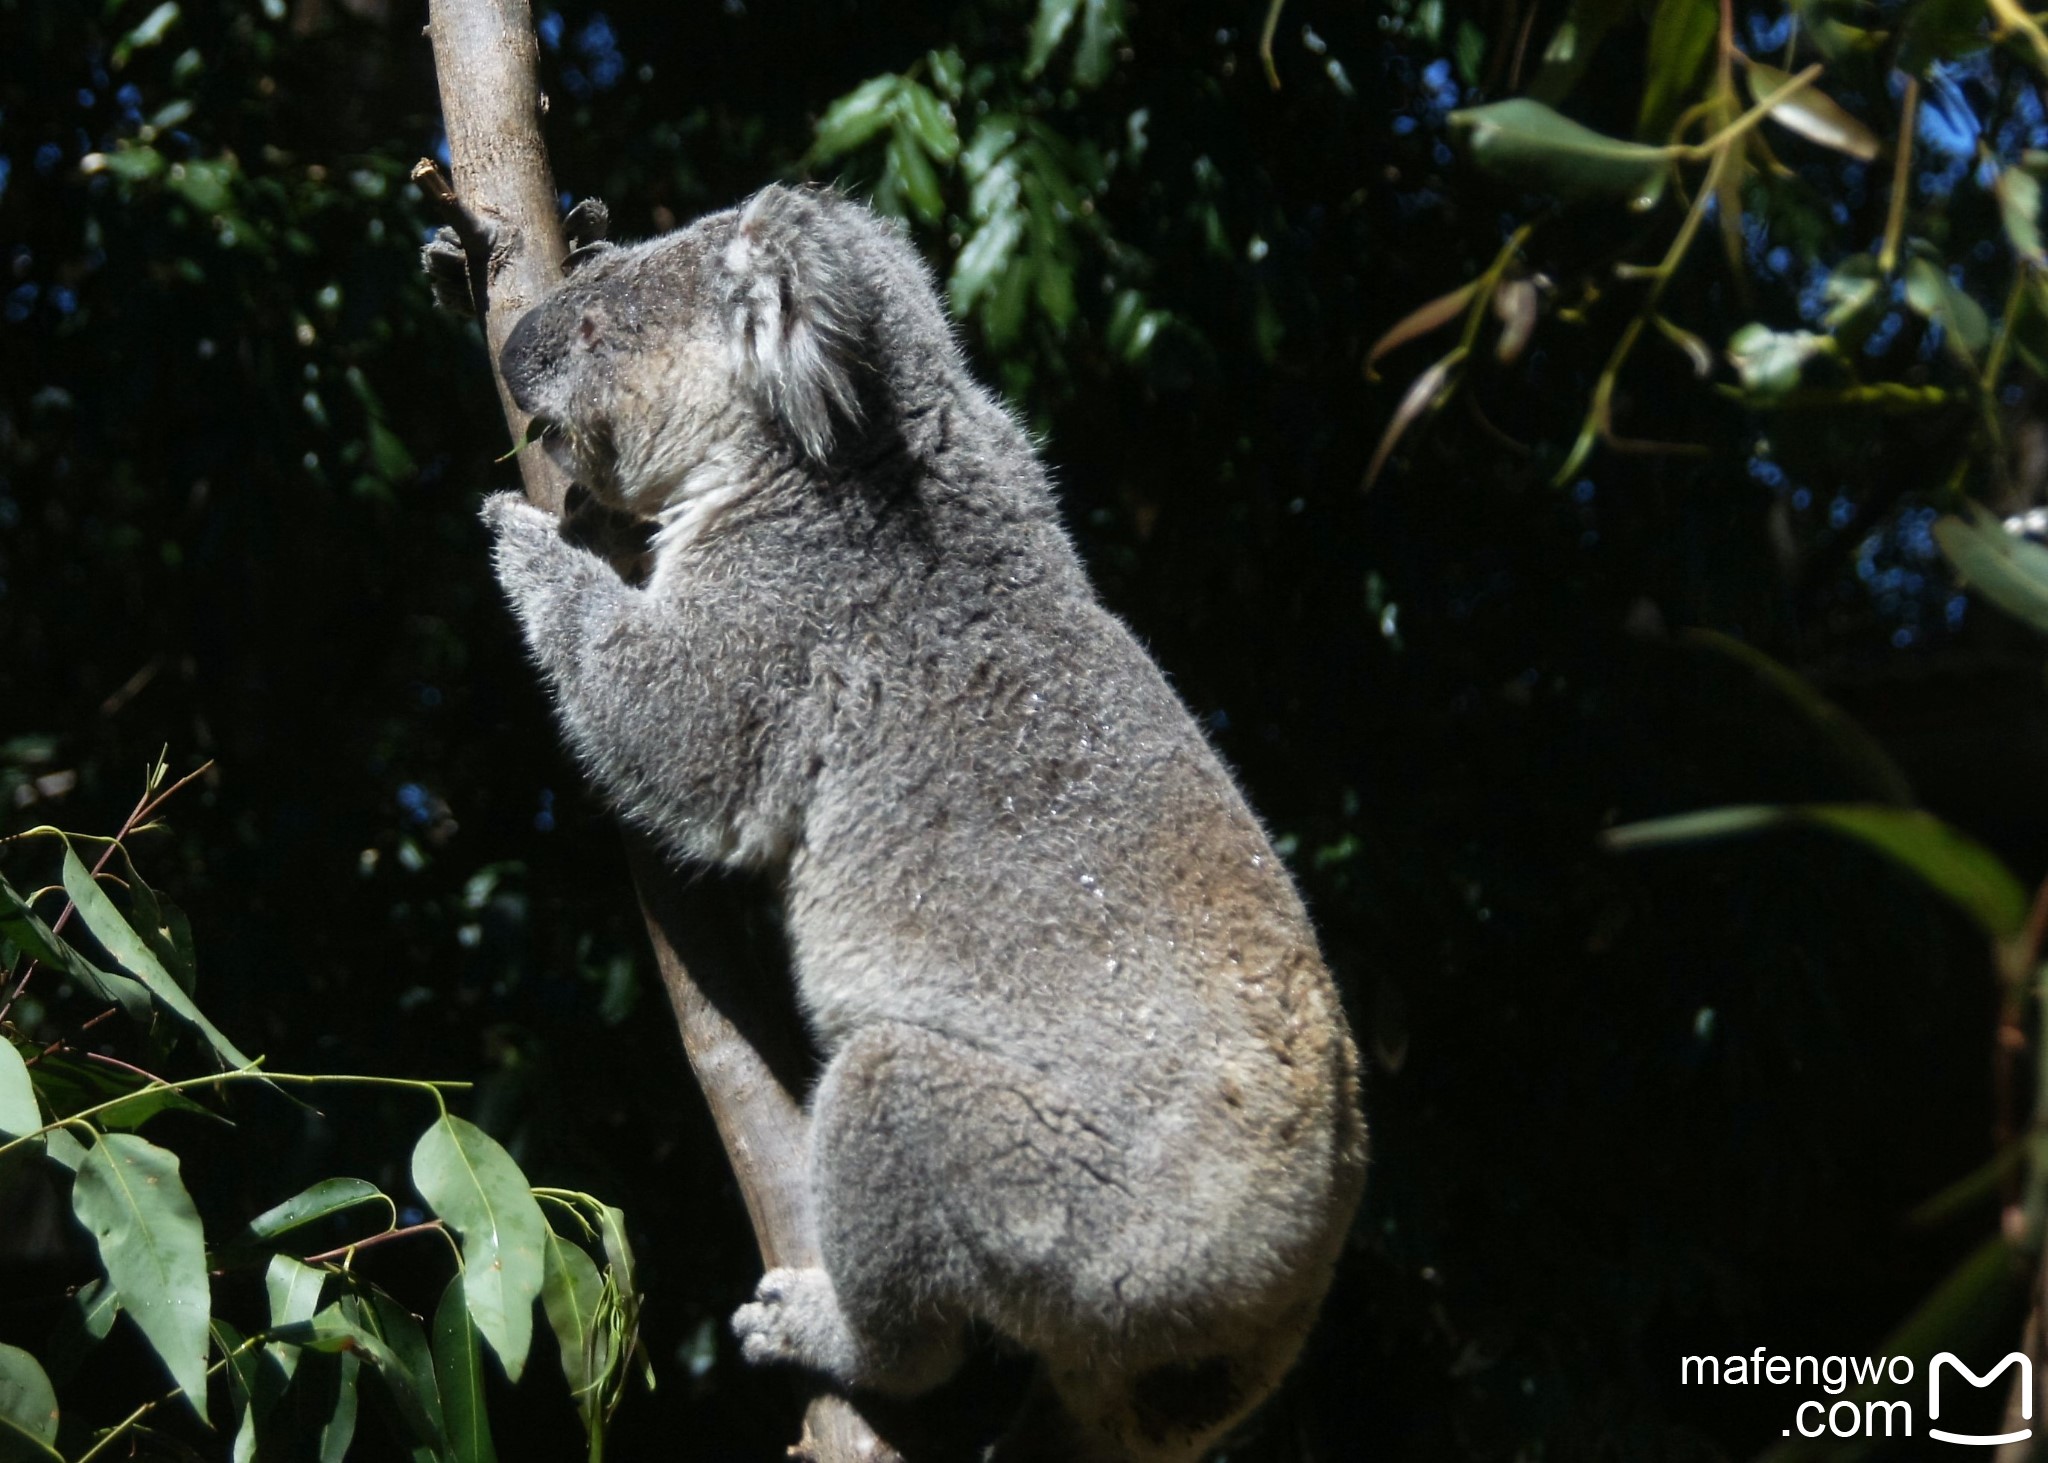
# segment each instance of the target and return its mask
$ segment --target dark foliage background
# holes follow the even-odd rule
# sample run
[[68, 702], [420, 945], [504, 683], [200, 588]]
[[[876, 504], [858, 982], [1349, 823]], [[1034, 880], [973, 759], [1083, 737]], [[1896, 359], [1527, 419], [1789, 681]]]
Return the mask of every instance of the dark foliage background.
[[[1982, 937], [1881, 859], [1813, 833], [1618, 860], [1595, 843], [1616, 822], [1718, 804], [1871, 797], [1869, 770], [1768, 678], [1685, 628], [1721, 630], [1791, 663], [1866, 721], [1932, 807], [1993, 843], [2027, 877], [2044, 866], [2041, 658], [2025, 635], [1960, 598], [1925, 535], [1973, 416], [1761, 417], [1692, 380], [1680, 353], [1643, 347], [1615, 408], [1634, 436], [1707, 445], [1704, 456], [1597, 454], [1568, 487], [1549, 486], [1612, 341], [1612, 262], [1657, 257], [1671, 214], [1559, 213], [1468, 168], [1446, 140], [1451, 105], [1509, 93], [1517, 35], [1539, 48], [1567, 7], [1485, 0], [1415, 10], [1291, 3], [1279, 21], [1276, 92], [1256, 59], [1260, 6], [1132, 3], [1099, 77], [1063, 51], [1029, 75], [1034, 4], [608, 0], [544, 10], [550, 147], [563, 188], [606, 197], [621, 234], [647, 234], [806, 170], [891, 193], [945, 277], [973, 223], [971, 187], [943, 166], [933, 212], [875, 145], [805, 161], [827, 107], [874, 75], [960, 76], [960, 134], [994, 111], [1032, 118], [1089, 205], [1028, 245], [1068, 282], [968, 311], [967, 343], [1041, 434], [1103, 594], [1156, 651], [1294, 859], [1373, 1064], [1371, 1190], [1312, 1355], [1232, 1459], [1711, 1458], [1753, 1454], [1784, 1426], [1775, 1395], [1679, 1387], [1678, 1356], [1750, 1350], [1868, 1354], [1998, 1223], [1993, 1189], [1937, 1226], [1908, 1226], [1908, 1210], [1992, 1157], [1994, 985]], [[192, 917], [209, 1014], [282, 1068], [475, 1078], [467, 1113], [510, 1145], [529, 1174], [620, 1202], [640, 1246], [658, 1391], [620, 1414], [616, 1456], [775, 1457], [793, 1431], [788, 1381], [741, 1368], [721, 1324], [758, 1275], [743, 1217], [645, 955], [616, 836], [563, 757], [487, 572], [477, 499], [512, 476], [478, 335], [432, 312], [414, 258], [429, 218], [404, 173], [440, 143], [422, 6], [393, 0], [0, 0], [0, 750], [5, 826], [113, 830], [153, 756], [216, 764], [145, 856]], [[1393, 355], [1380, 385], [1360, 373], [1371, 342], [1414, 306], [1479, 274], [1526, 216], [1545, 217], [1546, 325], [1520, 361], [1474, 376], [1367, 495], [1360, 481], [1416, 363]], [[400, 1193], [415, 1108], [343, 1096], [314, 1114], [246, 1098], [233, 1141], [193, 1123], [185, 1174], [208, 1215], [246, 1216], [326, 1173], [360, 1173]], [[1794, 204], [1867, 245], [1883, 225], [1886, 161], [1856, 185], [1808, 160], [1804, 183], [1758, 205], [1745, 282], [1711, 259], [1672, 284], [1667, 309], [1712, 343], [1814, 288], [1830, 247]], [[63, 1218], [8, 1231], [0, 1335], [33, 1340], [91, 1255]], [[1580, 82], [1571, 110], [1619, 135], [1633, 128], [1647, 32], [1630, 11]], [[499, 1397], [504, 1457], [573, 1457], [579, 1434], [558, 1389]], [[1919, 195], [1962, 260], [1998, 223], [1960, 173]], [[1995, 1355], [2019, 1332], [2021, 1275], [1952, 1318]], [[74, 1404], [102, 1423], [125, 1411], [137, 1356], [116, 1349]], [[1917, 381], [1942, 368], [1910, 317], [1886, 371]], [[415, 1260], [395, 1245], [361, 1260], [399, 1290]], [[1960, 76], [1961, 115], [1994, 116], [1988, 81]], [[1883, 70], [1844, 102], [1888, 110]]]

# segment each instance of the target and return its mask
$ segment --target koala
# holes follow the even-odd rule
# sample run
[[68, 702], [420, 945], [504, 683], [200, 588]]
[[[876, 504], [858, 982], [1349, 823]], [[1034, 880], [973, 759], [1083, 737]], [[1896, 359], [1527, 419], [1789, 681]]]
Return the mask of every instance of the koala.
[[1229, 774], [1148, 654], [1092, 592], [1027, 433], [969, 372], [931, 278], [908, 240], [864, 206], [830, 191], [771, 187], [739, 207], [638, 245], [586, 245], [567, 280], [518, 322], [501, 351], [502, 374], [548, 450], [597, 501], [653, 523], [651, 569], [634, 585], [514, 494], [487, 503], [495, 567], [575, 753], [598, 786], [677, 861], [768, 870], [781, 892], [799, 1005], [824, 1061], [809, 1102], [808, 1194], [819, 1268], [771, 1270], [732, 1321], [746, 1359], [811, 1367], [845, 1387], [912, 1396], [947, 1379], [979, 1326], [1035, 1352], [1056, 1405], [1034, 1440], [1021, 1422], [992, 1456], [1106, 1463], [1193, 1461], [1278, 1384], [1313, 1321], [1360, 1195], [1366, 1148], [1356, 1051], [1296, 888]]

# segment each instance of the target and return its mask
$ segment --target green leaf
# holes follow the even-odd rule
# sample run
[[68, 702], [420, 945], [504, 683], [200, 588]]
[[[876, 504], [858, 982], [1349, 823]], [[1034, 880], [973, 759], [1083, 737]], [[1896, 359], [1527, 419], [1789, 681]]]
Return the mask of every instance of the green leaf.
[[318, 1463], [344, 1463], [354, 1439], [359, 1409], [359, 1388], [360, 1360], [352, 1350], [336, 1356], [336, 1387], [333, 1406], [321, 1426], [316, 1454]]
[[1989, 342], [1989, 321], [1981, 305], [1953, 283], [1939, 264], [1918, 254], [1906, 262], [1904, 273], [1906, 302], [1916, 313], [1943, 326], [1950, 349], [1970, 364]]
[[1848, 348], [1860, 346], [1881, 317], [1886, 299], [1886, 279], [1870, 254], [1859, 254], [1844, 260], [1830, 274], [1824, 289], [1829, 308], [1822, 321]]
[[237, 1420], [230, 1453], [232, 1463], [256, 1463], [260, 1449], [262, 1426], [286, 1388], [287, 1379], [266, 1349], [243, 1350], [246, 1339], [233, 1325], [216, 1317], [210, 1325], [213, 1338], [225, 1361], [230, 1385], [230, 1401]]
[[1638, 119], [1638, 136], [1664, 138], [1682, 112], [1693, 100], [1697, 83], [1719, 30], [1718, 0], [1659, 0], [1647, 43], [1647, 77]]
[[55, 1447], [60, 1413], [54, 1389], [42, 1367], [30, 1353], [12, 1345], [0, 1344], [0, 1459], [62, 1459]]
[[1028, 55], [1023, 74], [1028, 81], [1042, 72], [1051, 55], [1070, 28], [1080, 10], [1081, 0], [1041, 0], [1032, 26]]
[[1934, 816], [1919, 810], [1856, 804], [1733, 806], [1636, 823], [1608, 831], [1604, 841], [1611, 850], [1624, 851], [1723, 837], [1796, 822], [1824, 827], [1883, 853], [1970, 915], [1988, 933], [2002, 940], [2017, 935], [2025, 925], [2029, 903], [2026, 891], [1993, 853]]
[[1815, 360], [1835, 360], [1839, 354], [1839, 343], [1831, 336], [1802, 331], [1776, 332], [1759, 323], [1751, 323], [1737, 330], [1730, 340], [1728, 353], [1752, 405], [1775, 405], [1801, 386], [1807, 366]]
[[927, 223], [936, 223], [944, 213], [944, 201], [938, 177], [924, 151], [906, 126], [899, 121], [892, 129], [885, 156], [885, 166], [896, 187], [918, 216]]
[[464, 1265], [462, 1279], [468, 1311], [513, 1382], [519, 1378], [530, 1346], [534, 1304], [542, 1285], [542, 1249], [546, 1226], [526, 1178], [500, 1144], [469, 1122], [446, 1114], [420, 1138], [411, 1161], [414, 1184], [432, 1207], [460, 1236]]
[[[438, 1446], [441, 1441], [438, 1408], [430, 1412], [414, 1380], [411, 1370], [392, 1347], [362, 1324], [360, 1303], [353, 1297], [344, 1297], [313, 1316], [310, 1320], [272, 1328], [275, 1342], [367, 1361], [387, 1389], [402, 1419], [417, 1438]], [[348, 1420], [353, 1427], [352, 1408]]]
[[965, 79], [965, 64], [958, 50], [950, 47], [943, 50], [934, 50], [928, 53], [927, 62], [933, 85], [939, 93], [952, 100], [960, 99]]
[[131, 1019], [147, 1020], [152, 1006], [146, 987], [124, 976], [100, 970], [52, 931], [5, 879], [0, 876], [0, 933], [31, 958], [61, 973], [102, 1000], [118, 1004]]
[[[368, 1320], [409, 1375], [422, 1408], [431, 1418], [433, 1439], [444, 1449], [447, 1439], [439, 1386], [429, 1342], [418, 1320], [382, 1290], [371, 1294]], [[444, 1463], [442, 1452], [431, 1449], [415, 1453], [415, 1463]]]
[[1678, 632], [1677, 641], [1735, 662], [1795, 709], [1826, 738], [1861, 785], [1858, 793], [1886, 803], [1910, 807], [1913, 795], [1907, 777], [1881, 745], [1857, 721], [1816, 690], [1811, 682], [1756, 648], [1727, 634], [1694, 627]]
[[[327, 1273], [287, 1255], [272, 1255], [266, 1268], [265, 1284], [271, 1329], [310, 1320], [319, 1308], [319, 1301]], [[287, 1381], [297, 1367], [298, 1351], [294, 1347], [274, 1342], [268, 1348]]]
[[1124, 32], [1123, 0], [1084, 0], [1081, 37], [1076, 50], [1073, 68], [1073, 80], [1078, 87], [1091, 90], [1107, 79], [1113, 64], [1116, 44]]
[[916, 82], [905, 80], [897, 94], [897, 126], [904, 128], [930, 158], [939, 163], [951, 163], [959, 154], [960, 142], [951, 111], [929, 90]]
[[2039, 632], [2048, 635], [2048, 551], [2007, 531], [1997, 518], [1973, 503], [1968, 520], [1951, 515], [1938, 520], [1933, 530], [1936, 541], [1965, 584], [1998, 608]]
[[627, 1238], [623, 1211], [613, 1206], [604, 1206], [600, 1228], [601, 1240], [614, 1281], [621, 1295], [629, 1302], [637, 1302], [639, 1296], [635, 1258]]
[[949, 291], [955, 315], [964, 320], [981, 296], [993, 286], [1012, 265], [1013, 257], [1024, 232], [1024, 217], [1019, 211], [1005, 211], [989, 219], [966, 242], [955, 262], [949, 283]]
[[1645, 208], [1660, 194], [1671, 168], [1667, 149], [1612, 138], [1576, 123], [1540, 103], [1521, 97], [1449, 114], [1449, 124], [1480, 168], [1517, 186], [1550, 191], [1565, 197], [1616, 196]]
[[2040, 181], [2033, 173], [2022, 168], [2008, 168], [2000, 171], [1994, 185], [2004, 231], [2015, 252], [2025, 261], [2038, 265], [2048, 262], [2044, 255], [2040, 223]]
[[355, 1178], [332, 1178], [315, 1184], [252, 1219], [236, 1239], [236, 1243], [259, 1243], [268, 1241], [314, 1221], [359, 1205], [386, 1199], [373, 1183]]
[[[1879, 139], [1868, 127], [1810, 84], [1770, 106], [1768, 114], [1772, 121], [1804, 138], [1867, 163], [1875, 159], [1880, 149]], [[1760, 62], [1751, 61], [1746, 69], [1746, 80], [1752, 100], [1759, 104], [1794, 80], [1788, 73]]]
[[46, 1155], [61, 1166], [75, 1173], [82, 1164], [87, 1150], [77, 1137], [66, 1129], [52, 1129], [44, 1138]]
[[546, 1238], [541, 1298], [544, 1311], [558, 1344], [565, 1380], [589, 1428], [601, 1421], [601, 1384], [610, 1370], [609, 1335], [597, 1325], [605, 1288], [596, 1264], [583, 1249], [562, 1239], [549, 1228]]
[[195, 994], [197, 974], [190, 925], [182, 910], [166, 897], [149, 887], [131, 867], [129, 871], [130, 921], [164, 967], [188, 995]]
[[206, 1420], [205, 1374], [210, 1303], [201, 1222], [180, 1178], [178, 1157], [132, 1134], [110, 1133], [102, 1136], [81, 1162], [73, 1188], [73, 1209], [97, 1244], [106, 1276], [200, 1419]]
[[0, 1039], [0, 1135], [11, 1138], [35, 1132], [44, 1124], [27, 1067], [19, 1052], [10, 1042]]
[[817, 123], [809, 156], [813, 162], [830, 161], [858, 148], [883, 129], [892, 119], [894, 97], [902, 79], [892, 73], [872, 78], [830, 105]]
[[83, 920], [112, 957], [146, 986], [157, 1003], [197, 1029], [223, 1061], [232, 1067], [248, 1067], [252, 1062], [210, 1022], [166, 970], [113, 904], [67, 843], [63, 863], [63, 884]]
[[445, 1290], [433, 1321], [433, 1351], [451, 1463], [497, 1463], [488, 1421], [477, 1329], [465, 1299], [466, 1289], [459, 1276]]

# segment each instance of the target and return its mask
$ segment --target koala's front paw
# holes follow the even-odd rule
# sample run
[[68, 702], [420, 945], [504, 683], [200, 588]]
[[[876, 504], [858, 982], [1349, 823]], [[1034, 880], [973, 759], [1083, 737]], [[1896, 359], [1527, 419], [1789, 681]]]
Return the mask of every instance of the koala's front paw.
[[475, 303], [468, 271], [467, 255], [460, 238], [454, 229], [442, 226], [423, 247], [421, 253], [422, 264], [437, 304], [443, 309], [460, 316], [474, 316]]
[[556, 519], [552, 515], [530, 503], [520, 492], [504, 491], [486, 496], [479, 514], [498, 539], [530, 537], [542, 534], [552, 535], [556, 530]]
[[841, 1376], [850, 1369], [848, 1336], [829, 1277], [819, 1268], [779, 1268], [768, 1271], [757, 1287], [754, 1301], [737, 1309], [731, 1323], [745, 1360], [752, 1364], [791, 1363]]

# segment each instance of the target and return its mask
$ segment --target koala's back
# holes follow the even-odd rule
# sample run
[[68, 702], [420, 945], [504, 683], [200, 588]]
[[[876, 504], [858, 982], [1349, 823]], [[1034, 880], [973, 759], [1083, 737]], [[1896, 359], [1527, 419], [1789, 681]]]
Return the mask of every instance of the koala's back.
[[780, 768], [805, 788], [766, 799], [792, 811], [785, 893], [802, 1000], [829, 1056], [862, 1029], [890, 1023], [930, 1030], [1044, 1076], [1103, 1136], [1100, 1213], [1068, 1200], [1061, 1242], [1097, 1263], [1099, 1285], [1027, 1298], [1034, 1332], [1072, 1329], [1047, 1306], [1095, 1307], [1118, 1345], [1175, 1353], [1210, 1315], [1298, 1305], [1305, 1276], [1326, 1266], [1363, 1162], [1354, 1063], [1339, 1007], [1293, 884], [1218, 758], [1150, 658], [1089, 588], [1029, 447], [1007, 419], [964, 404], [956, 431], [993, 437], [956, 478], [914, 467], [835, 485], [829, 514], [784, 513], [766, 496], [701, 543], [702, 573], [731, 558], [789, 566], [786, 584], [755, 587], [791, 607], [803, 649]]

